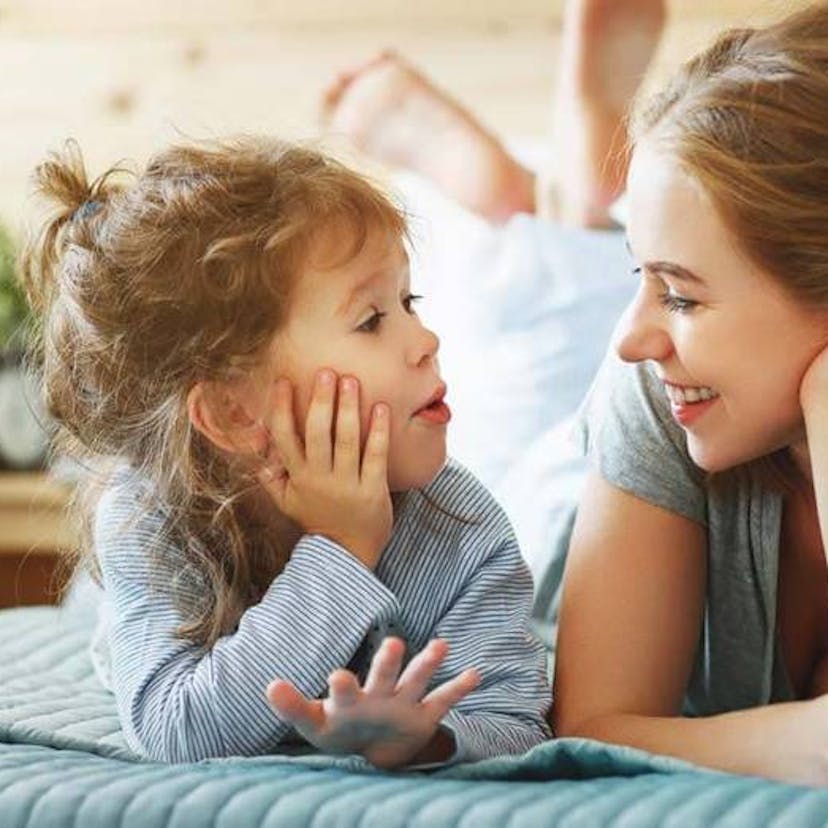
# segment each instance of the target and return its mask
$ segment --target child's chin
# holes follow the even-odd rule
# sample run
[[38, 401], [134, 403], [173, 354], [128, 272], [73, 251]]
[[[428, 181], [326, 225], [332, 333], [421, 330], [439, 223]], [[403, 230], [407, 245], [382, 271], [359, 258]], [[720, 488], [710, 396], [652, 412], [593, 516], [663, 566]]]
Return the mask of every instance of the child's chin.
[[404, 473], [396, 472], [389, 472], [389, 490], [394, 493], [423, 488], [430, 484], [437, 476], [444, 466], [447, 458], [444, 454], [438, 463], [436, 459], [434, 463]]

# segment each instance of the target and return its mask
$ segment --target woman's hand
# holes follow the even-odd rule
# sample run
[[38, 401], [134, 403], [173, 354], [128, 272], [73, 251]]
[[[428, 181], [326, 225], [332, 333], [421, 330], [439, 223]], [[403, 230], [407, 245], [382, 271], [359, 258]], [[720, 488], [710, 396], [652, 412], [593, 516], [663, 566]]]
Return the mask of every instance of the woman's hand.
[[806, 413], [812, 405], [828, 404], [828, 345], [818, 353], [805, 372], [800, 384], [800, 403]]
[[447, 760], [455, 750], [452, 738], [438, 726], [449, 710], [479, 684], [480, 678], [474, 669], [467, 670], [424, 695], [429, 682], [447, 654], [447, 644], [441, 639], [434, 639], [409, 663], [400, 676], [405, 646], [400, 638], [386, 638], [374, 657], [364, 687], [360, 687], [356, 677], [347, 670], [337, 670], [328, 678], [329, 694], [325, 700], [309, 700], [286, 681], [276, 680], [267, 687], [267, 699], [283, 718], [291, 723], [304, 738], [320, 750], [331, 753], [359, 753], [376, 766], [385, 768]]
[[283, 513], [301, 526], [306, 533], [324, 535], [345, 548], [370, 569], [375, 566], [391, 534], [393, 515], [387, 476], [390, 413], [387, 405], [379, 403], [374, 406], [365, 448], [361, 453], [361, 444], [358, 381], [351, 376], [339, 379], [338, 402], [336, 374], [324, 368], [317, 376], [305, 426], [304, 442], [297, 433], [293, 413], [293, 392], [289, 382], [281, 379], [276, 383], [273, 409], [267, 426], [279, 457], [279, 464], [274, 470], [266, 464], [260, 471], [259, 480]]

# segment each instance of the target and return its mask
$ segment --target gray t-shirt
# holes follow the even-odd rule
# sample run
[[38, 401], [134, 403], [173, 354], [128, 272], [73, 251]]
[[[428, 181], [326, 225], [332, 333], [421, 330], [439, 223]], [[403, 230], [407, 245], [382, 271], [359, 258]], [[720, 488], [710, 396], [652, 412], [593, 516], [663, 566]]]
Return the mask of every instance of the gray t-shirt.
[[777, 581], [782, 497], [743, 475], [725, 486], [706, 486], [704, 472], [695, 465], [687, 452], [685, 434], [672, 417], [664, 388], [649, 363], [625, 364], [613, 352], [609, 352], [581, 409], [576, 430], [586, 454], [605, 480], [653, 504], [682, 515], [706, 527], [708, 542], [708, 575], [703, 629], [685, 702], [685, 712], [691, 715], [708, 715], [792, 699], [793, 693], [777, 646], [776, 625]]

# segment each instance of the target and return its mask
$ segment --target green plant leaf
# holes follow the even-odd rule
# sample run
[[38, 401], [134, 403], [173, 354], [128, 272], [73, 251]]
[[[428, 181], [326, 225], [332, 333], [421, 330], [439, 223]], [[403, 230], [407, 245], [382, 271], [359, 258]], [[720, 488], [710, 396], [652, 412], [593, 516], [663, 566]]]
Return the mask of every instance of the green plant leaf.
[[12, 342], [19, 343], [26, 333], [31, 321], [31, 313], [17, 274], [15, 243], [10, 233], [0, 224], [0, 351], [6, 350]]

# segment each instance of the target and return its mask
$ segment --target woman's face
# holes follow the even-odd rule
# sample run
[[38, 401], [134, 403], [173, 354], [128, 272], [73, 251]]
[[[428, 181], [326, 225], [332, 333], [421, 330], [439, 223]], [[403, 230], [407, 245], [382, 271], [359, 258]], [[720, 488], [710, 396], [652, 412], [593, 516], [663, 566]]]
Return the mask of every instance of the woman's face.
[[616, 328], [615, 345], [621, 359], [632, 362], [652, 359], [670, 402], [673, 416], [686, 432], [690, 456], [702, 469], [720, 472], [787, 446], [802, 451], [805, 438], [798, 388], [807, 367], [828, 341], [828, 314], [798, 305], [769, 274], [762, 271], [740, 251], [735, 240], [699, 183], [684, 173], [670, 154], [646, 139], [634, 151], [628, 181], [629, 212], [628, 241], [640, 280], [638, 292]]

